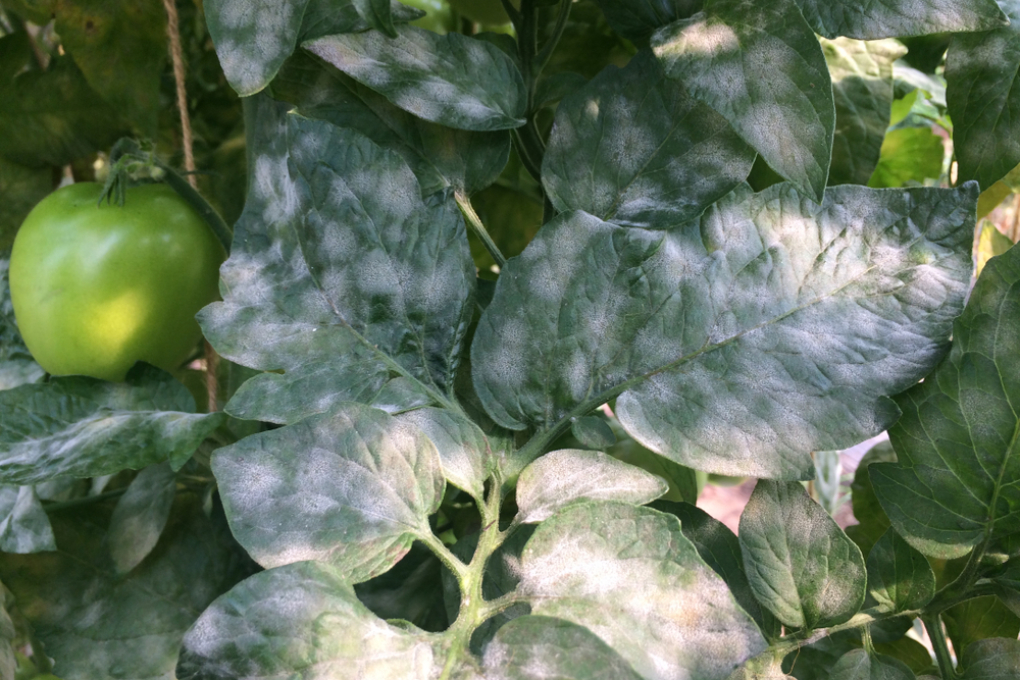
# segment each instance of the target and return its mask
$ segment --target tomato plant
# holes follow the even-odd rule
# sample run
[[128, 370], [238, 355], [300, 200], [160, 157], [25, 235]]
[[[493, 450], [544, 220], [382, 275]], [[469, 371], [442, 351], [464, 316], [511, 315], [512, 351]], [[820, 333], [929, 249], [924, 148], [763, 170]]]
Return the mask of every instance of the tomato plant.
[[439, 33], [445, 33], [453, 29], [453, 19], [449, 4], [444, 0], [399, 0], [404, 4], [426, 12], [426, 16], [411, 22], [416, 26]]
[[10, 261], [10, 289], [14, 312], [22, 337], [37, 362], [52, 375], [78, 374], [121, 381], [134, 363], [141, 360], [169, 370], [175, 369], [194, 352], [201, 333], [194, 315], [217, 297], [218, 267], [226, 255], [207, 225], [195, 211], [166, 184], [148, 184], [127, 189], [125, 204], [100, 203], [101, 184], [82, 182], [54, 191], [30, 212], [16, 237]]
[[[515, 0], [509, 3], [454, 0], [458, 22], [444, 33], [410, 25], [420, 14], [385, 0], [179, 1], [186, 94], [173, 118], [159, 107], [177, 96], [164, 60], [162, 3], [0, 0], [0, 245], [57, 177], [91, 180], [96, 157], [126, 133], [149, 139], [164, 166], [195, 155], [200, 192], [235, 225], [216, 300], [196, 314], [203, 336], [219, 355], [188, 370], [210, 397], [200, 413], [178, 375], [141, 364], [121, 384], [79, 376], [46, 376], [29, 354], [7, 297], [7, 258], [0, 261], [0, 677], [20, 658], [32, 658], [25, 675], [199, 679], [292, 677], [307, 680], [790, 680], [1016, 680], [1020, 662], [1020, 249], [1011, 247], [1020, 230], [1020, 4], [1015, 0]], [[739, 525], [727, 526], [695, 504], [728, 480], [749, 480]], [[860, 462], [846, 490], [841, 450], [886, 435]], [[11, 269], [19, 324], [23, 317], [17, 258]], [[505, 36], [478, 29], [510, 19]], [[49, 239], [38, 253], [59, 252], [62, 239]]]

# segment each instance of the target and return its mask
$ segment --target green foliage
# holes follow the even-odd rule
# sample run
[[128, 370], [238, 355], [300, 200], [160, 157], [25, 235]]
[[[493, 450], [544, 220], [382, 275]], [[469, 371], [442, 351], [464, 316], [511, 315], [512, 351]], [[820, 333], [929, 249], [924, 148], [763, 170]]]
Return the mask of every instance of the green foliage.
[[[0, 677], [106, 678], [203, 680], [241, 678], [452, 680], [809, 680], [1014, 679], [1020, 659], [1020, 419], [1020, 252], [990, 232], [976, 242], [983, 270], [971, 292], [977, 199], [985, 210], [1011, 192], [1020, 160], [1014, 98], [1020, 16], [1014, 0], [813, 0], [513, 0], [499, 6], [456, 2], [445, 34], [407, 25], [423, 14], [391, 0], [208, 0], [178, 3], [201, 195], [234, 225], [230, 257], [220, 270], [220, 298], [197, 317], [220, 362], [194, 361], [171, 373], [140, 364], [124, 383], [45, 375], [22, 343], [7, 293], [7, 257], [0, 258], [0, 578], [14, 597], [0, 596]], [[164, 170], [181, 152], [161, 3], [0, 0], [0, 249], [9, 246], [25, 213], [63, 177], [92, 181], [110, 169], [104, 152], [126, 131], [149, 138]], [[850, 486], [856, 524], [845, 532], [800, 483], [816, 475], [815, 460], [888, 430], [892, 440], [865, 455]], [[708, 473], [759, 477], [736, 534], [694, 505]], [[472, 22], [485, 9], [512, 22], [497, 35]], [[187, 386], [218, 378], [218, 386], [197, 407]], [[931, 641], [935, 660], [909, 631], [919, 618]], [[837, 498], [838, 473], [822, 495]], [[944, 164], [948, 132], [956, 155]]]

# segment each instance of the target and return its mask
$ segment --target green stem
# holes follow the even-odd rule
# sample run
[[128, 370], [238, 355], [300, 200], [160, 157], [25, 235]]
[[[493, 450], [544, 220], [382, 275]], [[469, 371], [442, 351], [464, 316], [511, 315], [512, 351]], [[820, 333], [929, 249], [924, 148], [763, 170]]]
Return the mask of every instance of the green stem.
[[463, 584], [468, 575], [468, 566], [461, 562], [438, 537], [433, 534], [423, 536], [419, 536], [419, 538], [439, 559], [453, 574], [457, 580], [459, 584]]
[[535, 79], [537, 80], [541, 73], [548, 64], [564, 32], [570, 12], [572, 4], [572, 0], [560, 0], [559, 11], [553, 33], [549, 41], [536, 56]]
[[62, 502], [44, 503], [43, 507], [47, 513], [54, 512], [58, 512], [69, 509], [79, 508], [122, 496], [126, 492], [127, 486], [116, 490], [106, 492], [96, 495]]
[[943, 680], [956, 680], [957, 676], [952, 661], [943, 629], [938, 615], [926, 614], [920, 617], [930, 639]]
[[459, 192], [455, 193], [455, 199], [463, 214], [466, 222], [482, 242], [501, 270], [505, 266], [507, 261], [487, 231], [481, 220], [467, 196]]
[[169, 185], [206, 221], [228, 255], [230, 251], [232, 242], [232, 231], [220, 215], [194, 187], [171, 167], [157, 159], [155, 164], [165, 172], [165, 182]]

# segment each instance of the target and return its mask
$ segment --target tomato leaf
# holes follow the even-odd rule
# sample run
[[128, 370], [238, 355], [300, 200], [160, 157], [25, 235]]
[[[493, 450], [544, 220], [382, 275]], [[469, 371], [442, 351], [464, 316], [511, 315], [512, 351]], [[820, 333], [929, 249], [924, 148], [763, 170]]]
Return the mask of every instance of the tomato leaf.
[[397, 412], [430, 402], [448, 403], [463, 338], [473, 313], [472, 299], [475, 277], [462, 218], [453, 199], [445, 191], [422, 202], [418, 181], [400, 157], [355, 132], [287, 113], [287, 107], [262, 97], [253, 103], [257, 125], [252, 146], [255, 178], [241, 219], [235, 227], [234, 246], [221, 271], [225, 301], [208, 306], [198, 316], [206, 336], [222, 355], [237, 363], [264, 370], [284, 369], [284, 374], [267, 373], [247, 382], [233, 397], [226, 410], [239, 417], [289, 423], [349, 400], [377, 404]]
[[181, 498], [158, 545], [146, 559], [127, 576], [115, 573], [105, 549], [102, 512], [62, 512], [53, 517], [58, 552], [24, 556], [0, 554], [0, 574], [17, 599], [19, 611], [25, 616], [64, 680], [89, 680], [114, 677], [173, 680], [182, 636], [212, 599], [229, 589], [248, 568], [222, 522], [208, 519], [193, 499]]
[[861, 460], [854, 474], [854, 478], [851, 484], [851, 498], [854, 517], [858, 524], [847, 527], [846, 532], [862, 550], [862, 554], [867, 557], [874, 546], [889, 528], [891, 524], [876, 495], [867, 469], [874, 462], [896, 462], [896, 454], [889, 442], [883, 441], [870, 449]]
[[516, 498], [519, 510], [518, 521], [525, 523], [542, 522], [571, 503], [579, 501], [611, 500], [640, 505], [650, 502], [666, 493], [668, 486], [664, 480], [641, 469], [622, 462], [602, 452], [572, 449], [549, 452], [532, 463], [521, 472], [517, 485]]
[[1020, 105], [1020, 1], [1010, 0], [1001, 4], [1012, 23], [985, 32], [957, 35], [951, 41], [946, 66], [948, 112], [954, 122], [953, 131], [954, 148], [959, 165], [959, 181], [976, 179], [984, 190], [1009, 173], [1020, 161], [1020, 124], [1012, 114]]
[[808, 21], [816, 32], [828, 38], [843, 36], [865, 40], [926, 35], [941, 32], [964, 32], [984, 30], [1001, 26], [1006, 19], [994, 0], [885, 0], [863, 4], [856, 0], [796, 0]]
[[309, 680], [363, 680], [367, 678], [398, 678], [410, 680], [428, 680], [433, 666], [434, 651], [426, 635], [415, 629], [402, 629], [382, 621], [360, 603], [342, 572], [326, 564], [302, 562], [272, 569], [249, 578], [212, 603], [186, 634], [176, 676], [180, 680], [204, 680], [212, 678], [255, 678], [300, 677]]
[[[35, 382], [44, 376], [44, 371], [32, 358], [19, 333], [14, 316], [8, 283], [9, 255], [0, 255], [0, 392], [23, 384]], [[0, 159], [0, 176], [2, 176], [3, 161]], [[0, 179], [0, 189], [2, 189], [2, 179]]]
[[485, 651], [484, 662], [487, 680], [540, 680], [544, 678], [555, 678], [559, 680], [642, 680], [627, 661], [587, 628], [561, 619], [543, 616], [523, 616], [512, 621], [500, 629]]
[[111, 557], [117, 573], [126, 574], [136, 567], [154, 548], [167, 522], [176, 491], [176, 472], [166, 463], [149, 466], [139, 473], [115, 506], [108, 531], [108, 543]]
[[682, 535], [677, 518], [649, 509], [613, 502], [575, 503], [541, 524], [525, 548], [521, 561], [520, 591], [531, 604], [533, 614], [560, 618], [588, 628], [624, 658], [643, 679], [656, 680], [678, 677], [723, 678], [744, 661], [765, 649], [765, 642], [753, 621], [737, 604], [721, 579], [702, 561], [693, 545]]
[[57, 550], [50, 520], [32, 486], [0, 486], [0, 526], [0, 551], [19, 554], [26, 554]]
[[472, 194], [492, 184], [506, 165], [510, 149], [510, 134], [505, 131], [481, 132], [457, 130], [423, 120], [390, 103], [386, 98], [305, 52], [296, 54], [284, 65], [272, 86], [273, 96], [296, 104], [301, 115], [357, 130], [382, 147], [397, 152], [414, 172], [421, 186], [422, 195], [427, 196], [447, 187], [466, 194]]
[[876, 494], [898, 533], [923, 554], [947, 559], [964, 555], [983, 540], [1001, 541], [1020, 532], [1020, 498], [1014, 486], [1020, 470], [1016, 439], [1020, 422], [1015, 405], [1020, 401], [1020, 329], [1020, 249], [1014, 248], [987, 263], [962, 315], [954, 323], [952, 351], [922, 383], [895, 398], [904, 415], [889, 432], [899, 462], [873, 464], [869, 470]]
[[847, 653], [832, 667], [830, 676], [832, 680], [914, 680], [914, 673], [902, 662], [894, 658], [877, 654], [870, 654], [861, 648]]
[[697, 217], [710, 205], [731, 191], [748, 176], [756, 153], [745, 144], [721, 116], [686, 93], [676, 81], [666, 78], [651, 52], [642, 51], [622, 70], [611, 65], [581, 90], [565, 98], [559, 106], [543, 164], [542, 179], [552, 204], [560, 211], [583, 210], [602, 219], [625, 226], [665, 229]]
[[935, 593], [935, 575], [927, 560], [892, 530], [888, 530], [873, 547], [867, 557], [867, 572], [868, 594], [884, 611], [897, 612], [919, 609], [929, 602]]
[[1017, 669], [1020, 665], [1020, 641], [1015, 639], [997, 638], [991, 638], [975, 642], [964, 650], [961, 661], [964, 668], [963, 680], [1011, 680], [1016, 677]]
[[0, 582], [0, 676], [7, 678], [15, 678], [18, 664], [14, 646], [18, 636], [13, 622], [7, 609], [8, 603], [7, 589]]
[[955, 649], [965, 650], [972, 644], [980, 640], [990, 638], [1007, 638], [1016, 639], [1020, 629], [1020, 617], [1013, 613], [996, 597], [987, 596], [968, 600], [943, 612], [942, 617], [948, 635]]
[[878, 162], [886, 130], [890, 123], [890, 113], [893, 100], [893, 62], [907, 53], [902, 45], [895, 40], [865, 41], [842, 38], [831, 41], [822, 39], [822, 46], [832, 79], [836, 118], [832, 157], [828, 180], [828, 185], [849, 184], [867, 184]]
[[512, 129], [524, 124], [527, 95], [522, 77], [513, 60], [492, 43], [457, 34], [441, 35], [414, 27], [397, 28], [397, 39], [391, 39], [378, 32], [336, 35], [305, 42], [303, 46], [358, 81], [383, 95], [397, 106], [423, 119], [457, 129], [480, 131]]
[[809, 629], [826, 627], [848, 621], [864, 604], [866, 574], [865, 563], [860, 550], [842, 531], [823, 508], [810, 498], [804, 488], [796, 482], [776, 482], [760, 480], [741, 516], [739, 538], [748, 580], [756, 598], [787, 626]]
[[914, 128], [908, 127], [895, 129], [888, 132], [883, 141], [879, 161], [867, 183], [872, 188], [901, 187], [913, 182], [920, 183], [929, 178], [938, 178], [942, 172], [945, 150], [942, 138], [935, 134], [928, 127]]
[[952, 317], [959, 313], [969, 275], [975, 185], [954, 192], [929, 189], [883, 192], [852, 186], [830, 188], [823, 206], [813, 205], [784, 183], [754, 196], [747, 187], [734, 191], [697, 220], [665, 232], [619, 227], [580, 212], [564, 213], [545, 226], [521, 256], [510, 261], [498, 281], [495, 297], [483, 315], [472, 345], [472, 372], [477, 392], [491, 416], [506, 428], [557, 428], [620, 394], [615, 411], [623, 427], [645, 446], [686, 466], [724, 474], [804, 480], [814, 473], [809, 451], [840, 449], [880, 432], [899, 415], [888, 397], [922, 378], [944, 353]]
[[195, 401], [186, 388], [161, 370], [141, 363], [129, 373], [124, 383], [113, 383], [86, 377], [52, 378], [48, 383], [24, 385], [0, 392], [0, 480], [7, 484], [32, 484], [56, 477], [94, 477], [167, 461], [175, 468], [180, 468], [191, 456], [200, 443], [224, 421], [224, 414], [194, 414]]
[[820, 45], [793, 0], [779, 0], [753, 4], [740, 0], [706, 0], [705, 11], [661, 29], [652, 37], [653, 46], [669, 77], [678, 79], [693, 95], [717, 110], [775, 171], [795, 184], [803, 193], [821, 201], [831, 158], [835, 115], [831, 82]]
[[640, 44], [648, 39], [655, 30], [678, 20], [688, 18], [702, 8], [704, 0], [597, 0], [599, 4], [613, 28], [624, 37]]
[[350, 583], [364, 581], [388, 570], [407, 552], [414, 538], [432, 536], [427, 516], [439, 509], [445, 485], [437, 449], [422, 431], [381, 411], [357, 404], [346, 404], [331, 413], [311, 416], [293, 425], [248, 437], [213, 454], [212, 464], [230, 526], [236, 538], [260, 565], [269, 568], [306, 560], [320, 560], [341, 569]]

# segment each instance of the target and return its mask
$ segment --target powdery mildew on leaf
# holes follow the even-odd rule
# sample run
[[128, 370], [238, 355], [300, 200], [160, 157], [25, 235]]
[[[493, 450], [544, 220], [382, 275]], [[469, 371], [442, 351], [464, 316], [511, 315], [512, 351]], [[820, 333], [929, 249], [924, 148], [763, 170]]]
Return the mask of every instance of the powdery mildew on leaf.
[[811, 26], [820, 34], [829, 38], [844, 36], [866, 40], [924, 35], [942, 32], [967, 32], [991, 29], [1003, 25], [1003, 15], [993, 0], [873, 0], [863, 3], [858, 0], [796, 0]]
[[436, 447], [444, 475], [454, 485], [467, 492], [479, 502], [484, 502], [484, 483], [496, 468], [496, 458], [485, 435], [478, 426], [466, 418], [450, 411], [436, 408], [421, 408], [399, 415], [398, 420], [412, 424], [424, 432]]
[[623, 70], [611, 65], [581, 90], [564, 99], [558, 107], [544, 160], [542, 178], [552, 204], [560, 211], [580, 210], [620, 225], [665, 230], [699, 216], [707, 207], [731, 191], [748, 176], [756, 155], [720, 115], [688, 94], [678, 82], [666, 77], [651, 51], [641, 51]]
[[549, 452], [532, 463], [521, 472], [516, 489], [516, 499], [519, 510], [519, 522], [534, 523], [544, 521], [570, 503], [580, 500], [611, 500], [640, 505], [653, 501], [667, 492], [668, 486], [664, 480], [639, 468], [620, 461], [602, 452], [571, 449]]
[[511, 58], [490, 43], [455, 33], [442, 36], [427, 30], [414, 27], [400, 27], [394, 40], [378, 32], [330, 36], [304, 43], [304, 47], [362, 83], [384, 95], [397, 106], [426, 120], [464, 130], [486, 131], [516, 128], [523, 124], [527, 98], [522, 77]]
[[223, 422], [223, 414], [194, 414], [195, 402], [186, 388], [161, 370], [147, 366], [131, 370], [123, 384], [82, 377], [54, 378], [43, 384], [29, 384], [0, 392], [0, 483], [31, 484], [62, 476], [95, 477], [166, 461], [178, 468], [188, 460], [201, 442]]
[[[446, 398], [458, 364], [462, 340], [471, 317], [475, 273], [470, 257], [463, 220], [452, 197], [440, 192], [423, 202], [415, 176], [397, 154], [381, 149], [359, 133], [286, 113], [286, 107], [261, 97], [257, 103], [254, 170], [244, 214], [236, 226], [231, 258], [220, 269], [224, 301], [203, 309], [199, 318], [206, 336], [222, 355], [238, 363], [263, 370], [283, 370], [284, 374], [268, 373], [247, 382], [226, 408], [241, 417], [284, 423], [327, 410], [344, 401], [373, 402], [396, 412]], [[396, 378], [406, 379], [399, 390], [385, 388]]]
[[901, 661], [889, 656], [877, 654], [870, 654], [861, 648], [844, 654], [831, 669], [830, 676], [831, 680], [914, 680], [915, 676], [909, 667]]
[[549, 428], [572, 415], [581, 415], [618, 394], [617, 414], [624, 427], [645, 446], [680, 463], [710, 472], [803, 480], [814, 473], [809, 451], [841, 449], [887, 428], [899, 414], [887, 395], [904, 390], [926, 374], [944, 352], [952, 321], [960, 311], [970, 273], [969, 250], [977, 189], [881, 191], [852, 186], [830, 189], [821, 207], [804, 198], [788, 185], [777, 185], [758, 195], [743, 187], [709, 209], [702, 218], [665, 232], [619, 227], [581, 212], [563, 214], [544, 227], [522, 255], [505, 266], [493, 300], [480, 321], [471, 352], [475, 388], [493, 419], [509, 428]]
[[1020, 421], [1016, 404], [1020, 403], [1020, 273], [1020, 249], [1014, 248], [988, 261], [964, 311], [954, 325], [952, 351], [923, 383], [896, 397], [904, 416], [889, 430], [898, 463], [874, 463], [869, 470], [876, 494], [897, 532], [921, 553], [946, 559], [960, 557], [985, 540], [1004, 541], [1020, 534], [1020, 450], [1017, 443]]
[[24, 554], [56, 550], [55, 538], [47, 515], [32, 486], [0, 486], [0, 551], [19, 554]]
[[759, 481], [741, 517], [739, 535], [745, 569], [752, 591], [760, 603], [766, 607], [786, 626], [811, 629], [827, 627], [848, 621], [862, 607], [865, 598], [866, 578], [865, 562], [859, 549], [845, 534], [823, 508], [810, 498], [798, 482]]
[[331, 413], [316, 415], [286, 427], [246, 438], [234, 445], [216, 450], [211, 463], [233, 534], [259, 564], [267, 568], [308, 560], [323, 561], [341, 569], [350, 583], [361, 582], [388, 570], [407, 552], [414, 537], [430, 535], [428, 516], [439, 508], [445, 486], [438, 454], [432, 442], [417, 428], [375, 409], [356, 404], [346, 404]]
[[597, 0], [612, 28], [630, 40], [640, 43], [646, 40], [654, 30], [678, 20], [687, 18], [701, 9], [704, 0]]
[[573, 505], [541, 524], [525, 548], [522, 558], [520, 591], [532, 605], [533, 614], [560, 618], [588, 628], [629, 663], [644, 680], [723, 680], [741, 663], [765, 649], [765, 642], [752, 620], [735, 602], [724, 582], [700, 559], [694, 547], [681, 533], [677, 518], [656, 511], [615, 502], [592, 502]]
[[262, 572], [241, 583], [212, 603], [186, 634], [177, 673], [179, 680], [243, 678], [250, 680], [267, 680], [286, 677], [302, 680], [429, 680], [433, 665], [433, 649], [424, 634], [402, 630], [379, 619], [360, 603], [342, 572], [323, 564], [304, 562]]
[[766, 3], [746, 0], [706, 0], [704, 11], [657, 31], [651, 42], [669, 77], [679, 79], [692, 94], [717, 110], [775, 171], [796, 184], [805, 193], [819, 201], [823, 196], [831, 155], [835, 115], [830, 79], [819, 43], [793, 0], [772, 0]]

